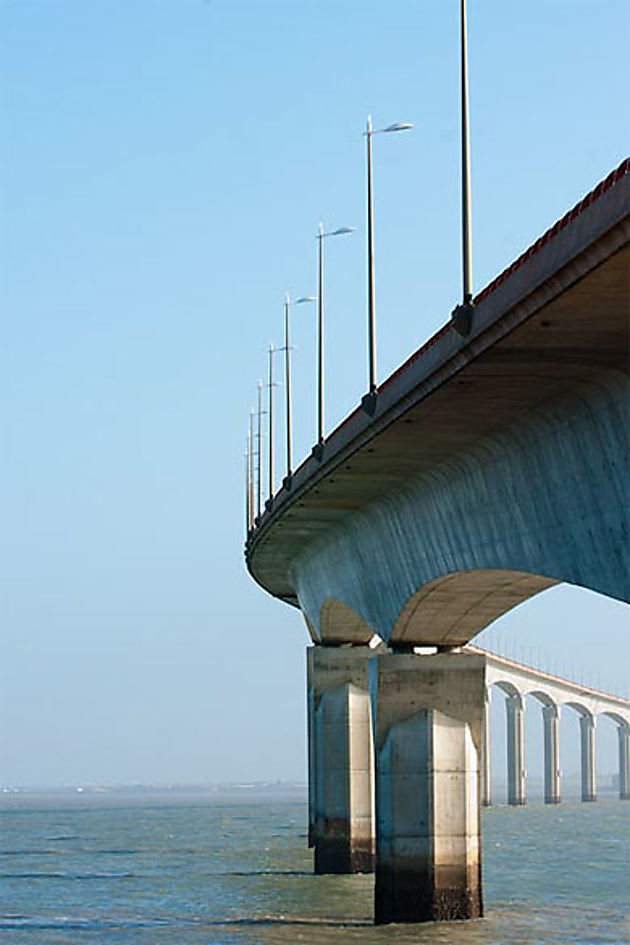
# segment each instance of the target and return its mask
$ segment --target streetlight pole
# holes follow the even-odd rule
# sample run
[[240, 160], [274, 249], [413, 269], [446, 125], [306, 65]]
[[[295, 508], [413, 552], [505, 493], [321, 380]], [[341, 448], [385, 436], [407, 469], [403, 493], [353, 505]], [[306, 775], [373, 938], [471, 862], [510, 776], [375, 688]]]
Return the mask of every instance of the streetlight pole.
[[368, 346], [369, 368], [369, 382], [368, 393], [375, 395], [377, 387], [376, 374], [376, 341], [375, 318], [374, 238], [373, 221], [373, 192], [372, 169], [372, 139], [373, 133], [371, 116], [368, 116], [365, 135], [367, 152], [367, 230], [368, 252]]
[[462, 172], [462, 255], [463, 277], [463, 301], [452, 311], [452, 319], [455, 329], [462, 335], [466, 335], [470, 332], [472, 325], [473, 298], [472, 291], [471, 230], [470, 146], [469, 137], [469, 94], [467, 40], [467, 7], [466, 0], [460, 0], [461, 42], [461, 150]]
[[318, 435], [317, 442], [319, 446], [323, 446], [324, 436], [324, 390], [325, 376], [324, 353], [324, 313], [323, 280], [324, 256], [323, 250], [324, 232], [323, 224], [320, 222], [318, 229], [318, 288], [317, 292], [318, 304], [318, 429]]
[[254, 451], [253, 447], [254, 433], [254, 411], [250, 408], [248, 438], [248, 460], [249, 464], [248, 471], [249, 511], [250, 530], [252, 528], [254, 520]]
[[273, 364], [273, 356], [275, 352], [273, 345], [270, 345], [268, 351], [268, 436], [269, 440], [268, 447], [268, 481], [269, 499], [273, 498], [274, 490], [274, 402], [273, 389], [274, 385]]
[[461, 80], [462, 134], [462, 190], [463, 212], [463, 300], [464, 304], [470, 304], [472, 300], [471, 230], [470, 158], [469, 125], [469, 97], [467, 43], [467, 9], [466, 0], [461, 0]]
[[260, 517], [262, 511], [263, 497], [262, 462], [262, 425], [263, 403], [263, 383], [260, 379], [258, 386], [258, 405], [257, 428], [257, 444], [258, 448], [257, 463], [258, 480], [257, 483], [257, 516]]
[[295, 300], [291, 299], [288, 292], [285, 297], [284, 310], [285, 317], [284, 324], [285, 380], [286, 412], [286, 463], [287, 467], [286, 484], [290, 484], [292, 473], [292, 395], [291, 368], [290, 314], [291, 304], [302, 304], [317, 301], [315, 296], [303, 296]]
[[284, 305], [285, 313], [284, 336], [285, 370], [286, 427], [286, 463], [287, 471], [286, 473], [287, 483], [289, 483], [292, 475], [292, 400], [291, 377], [290, 336], [290, 308], [291, 302], [289, 294], [287, 292]]
[[323, 242], [325, 238], [348, 234], [354, 231], [354, 227], [342, 227], [335, 230], [326, 232], [320, 222], [317, 235], [318, 245], [318, 345], [318, 422], [317, 430], [318, 436], [315, 448], [316, 456], [320, 458], [324, 443], [325, 409], [325, 396], [324, 392], [325, 380], [324, 345], [324, 265]]
[[377, 391], [376, 340], [375, 309], [375, 279], [374, 226], [373, 190], [372, 153], [372, 137], [376, 134], [392, 133], [411, 129], [414, 125], [404, 122], [399, 122], [380, 129], [373, 130], [371, 116], [368, 116], [365, 133], [366, 143], [367, 210], [368, 290], [368, 331], [369, 395], [372, 403]]
[[248, 536], [251, 528], [250, 490], [249, 475], [249, 443], [247, 440], [247, 447], [244, 455], [245, 465], [245, 509], [246, 531], [246, 536]]

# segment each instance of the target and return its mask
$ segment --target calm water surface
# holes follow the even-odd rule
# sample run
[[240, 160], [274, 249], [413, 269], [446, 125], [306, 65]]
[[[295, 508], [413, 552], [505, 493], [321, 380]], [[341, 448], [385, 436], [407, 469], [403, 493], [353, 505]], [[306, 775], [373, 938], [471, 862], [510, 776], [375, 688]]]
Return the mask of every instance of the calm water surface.
[[306, 848], [304, 803], [282, 801], [254, 803], [198, 801], [170, 806], [143, 802], [99, 804], [93, 800], [89, 804], [3, 807], [0, 846], [0, 942], [4, 945], [238, 945], [353, 945], [529, 945], [555, 942], [564, 945], [620, 945], [630, 942], [630, 804], [611, 800], [591, 805], [570, 802], [559, 807], [492, 808], [484, 813], [485, 918], [473, 922], [373, 928], [371, 924], [373, 878], [369, 876], [313, 877], [312, 855]]

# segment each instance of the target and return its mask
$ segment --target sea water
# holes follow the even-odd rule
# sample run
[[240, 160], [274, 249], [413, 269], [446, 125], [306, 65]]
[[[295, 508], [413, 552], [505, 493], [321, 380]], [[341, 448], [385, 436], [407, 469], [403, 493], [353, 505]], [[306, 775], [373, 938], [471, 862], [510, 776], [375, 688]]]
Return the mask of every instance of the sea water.
[[59, 799], [31, 799], [28, 804], [5, 801], [1, 812], [0, 863], [0, 942], [4, 945], [250, 945], [336, 945], [342, 943], [368, 945], [533, 945], [541, 942], [568, 945], [622, 944], [630, 942], [630, 803], [609, 799], [592, 804], [570, 802], [559, 806], [493, 807], [483, 813], [483, 858], [485, 918], [468, 922], [372, 927], [373, 876], [315, 876], [312, 872], [312, 853], [306, 843], [306, 807], [302, 800], [208, 797], [174, 801], [139, 798], [91, 798], [72, 803]]

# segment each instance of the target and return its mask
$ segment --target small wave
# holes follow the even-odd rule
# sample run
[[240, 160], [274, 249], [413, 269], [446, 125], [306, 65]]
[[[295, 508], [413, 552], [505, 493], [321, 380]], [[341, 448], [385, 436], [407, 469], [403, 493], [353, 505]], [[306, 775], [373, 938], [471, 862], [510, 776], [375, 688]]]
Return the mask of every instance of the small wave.
[[145, 917], [129, 918], [103, 917], [99, 918], [85, 918], [78, 916], [53, 916], [49, 917], [12, 915], [0, 916], [0, 930], [19, 929], [48, 930], [89, 930], [178, 927], [188, 926], [201, 927], [221, 927], [225, 928], [267, 926], [300, 926], [340, 928], [363, 928], [373, 926], [370, 919], [351, 919], [343, 920], [327, 917], [272, 915], [264, 914], [257, 916], [218, 918]]
[[4, 850], [0, 851], [0, 856], [23, 856], [34, 855], [38, 856], [49, 855], [58, 855], [64, 851], [48, 849], [17, 849], [15, 850]]
[[96, 919], [67, 916], [54, 916], [50, 918], [41, 917], [11, 916], [9, 917], [0, 917], [0, 930], [32, 929], [37, 930], [94, 930], [124, 928], [140, 928], [167, 927], [174, 924], [171, 920], [156, 918], [121, 919], [109, 918]]
[[101, 855], [134, 855], [139, 853], [140, 851], [132, 849], [99, 849], [92, 851], [89, 851]]
[[283, 870], [261, 869], [260, 870], [238, 871], [220, 871], [212, 872], [208, 875], [219, 876], [233, 876], [244, 877], [267, 876], [300, 876], [313, 877], [313, 871], [295, 870]]
[[30, 872], [22, 872], [0, 873], [0, 878], [5, 879], [51, 879], [74, 880], [113, 879], [134, 877], [138, 875], [132, 872], [110, 872], [88, 873], [75, 873], [55, 871], [32, 871]]

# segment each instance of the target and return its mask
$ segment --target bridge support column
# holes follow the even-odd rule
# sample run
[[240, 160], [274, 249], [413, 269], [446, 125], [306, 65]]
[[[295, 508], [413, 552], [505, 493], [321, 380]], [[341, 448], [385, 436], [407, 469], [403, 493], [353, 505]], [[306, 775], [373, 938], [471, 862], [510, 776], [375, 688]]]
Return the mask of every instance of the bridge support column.
[[488, 688], [485, 694], [483, 724], [482, 749], [481, 756], [482, 760], [481, 771], [481, 802], [483, 806], [491, 806], [492, 802], [491, 789], [491, 744], [490, 740], [491, 736], [490, 725], [490, 691]]
[[544, 734], [544, 800], [546, 804], [557, 804], [561, 802], [561, 795], [559, 761], [559, 714], [556, 706], [551, 705], [543, 707]]
[[516, 806], [525, 804], [524, 734], [523, 711], [522, 699], [518, 696], [509, 696], [506, 700], [507, 724], [507, 774], [508, 804]]
[[315, 849], [315, 870], [316, 874], [368, 872], [373, 871], [374, 853], [374, 786], [373, 741], [368, 671], [371, 652], [368, 647], [334, 647], [317, 646], [308, 648], [309, 764], [309, 827], [310, 843]]
[[581, 769], [582, 791], [582, 802], [596, 802], [596, 779], [595, 756], [595, 719], [589, 715], [581, 715], [580, 719], [581, 741]]
[[621, 800], [630, 800], [630, 725], [620, 725], [618, 729], [619, 745], [619, 791]]
[[482, 914], [480, 836], [480, 759], [485, 689], [485, 657], [476, 654], [440, 653], [431, 657], [405, 653], [379, 655], [371, 664], [371, 682], [375, 719], [376, 776], [376, 857], [375, 920], [377, 924], [472, 918]]

